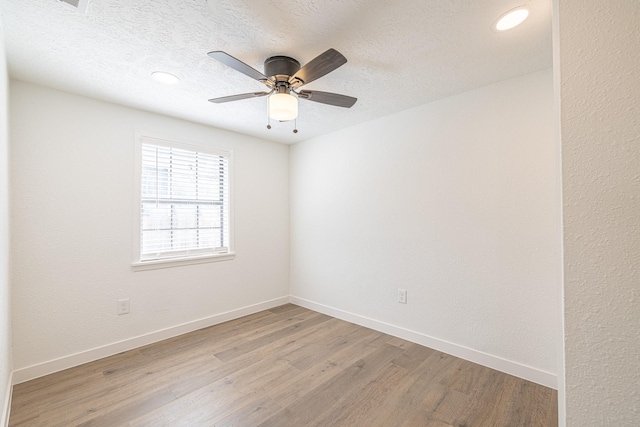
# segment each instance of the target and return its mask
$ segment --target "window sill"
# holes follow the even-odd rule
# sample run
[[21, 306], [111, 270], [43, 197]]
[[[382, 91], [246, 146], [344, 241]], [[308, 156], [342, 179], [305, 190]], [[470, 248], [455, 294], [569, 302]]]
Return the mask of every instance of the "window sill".
[[189, 265], [205, 263], [231, 260], [235, 258], [235, 253], [225, 253], [223, 254], [218, 254], [199, 256], [153, 260], [135, 262], [131, 264], [133, 271], [143, 271], [157, 269], [168, 268]]

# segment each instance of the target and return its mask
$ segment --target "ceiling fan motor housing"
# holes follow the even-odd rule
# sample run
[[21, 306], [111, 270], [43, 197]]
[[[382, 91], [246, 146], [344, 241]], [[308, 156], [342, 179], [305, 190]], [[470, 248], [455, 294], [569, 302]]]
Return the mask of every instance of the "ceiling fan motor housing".
[[300, 63], [295, 59], [285, 56], [274, 56], [266, 59], [264, 63], [264, 73], [268, 78], [273, 78], [277, 81], [286, 81], [300, 69]]

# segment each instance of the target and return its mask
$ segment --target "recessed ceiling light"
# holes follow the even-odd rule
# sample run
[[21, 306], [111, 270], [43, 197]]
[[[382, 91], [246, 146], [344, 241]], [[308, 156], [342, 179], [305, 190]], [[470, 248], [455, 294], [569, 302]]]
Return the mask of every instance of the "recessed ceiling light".
[[508, 30], [515, 27], [523, 22], [529, 15], [529, 11], [525, 8], [519, 7], [508, 12], [502, 15], [497, 21], [494, 26], [494, 29], [498, 31], [503, 31]]
[[157, 81], [164, 84], [178, 84], [181, 80], [176, 76], [172, 74], [165, 72], [157, 71], [152, 73], [151, 74], [152, 78]]

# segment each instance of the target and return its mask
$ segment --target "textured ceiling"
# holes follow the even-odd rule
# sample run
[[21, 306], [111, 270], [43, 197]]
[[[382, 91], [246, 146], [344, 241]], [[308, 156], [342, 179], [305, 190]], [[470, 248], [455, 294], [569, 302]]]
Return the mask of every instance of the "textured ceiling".
[[[286, 143], [292, 143], [508, 78], [550, 67], [552, 63], [551, 23], [551, 0], [313, 0], [294, 2], [282, 0], [91, 0], [84, 15], [56, 0], [0, 0], [9, 71], [12, 77], [71, 92]], [[346, 109], [301, 100], [297, 125], [299, 133], [293, 134], [293, 122], [273, 123], [272, 130], [267, 130], [266, 98], [249, 99], [225, 104], [210, 104], [209, 98], [263, 90], [264, 86], [208, 57], [207, 51], [223, 50], [262, 72], [265, 58], [276, 54], [295, 57], [303, 65], [329, 48], [335, 48], [349, 59], [346, 64], [303, 88], [346, 94], [359, 98], [354, 107]], [[514, 30], [502, 33], [493, 32], [490, 27], [500, 14], [520, 5], [527, 5], [531, 11], [530, 18]], [[149, 79], [152, 71], [168, 71], [182, 78], [180, 85], [166, 86]]]

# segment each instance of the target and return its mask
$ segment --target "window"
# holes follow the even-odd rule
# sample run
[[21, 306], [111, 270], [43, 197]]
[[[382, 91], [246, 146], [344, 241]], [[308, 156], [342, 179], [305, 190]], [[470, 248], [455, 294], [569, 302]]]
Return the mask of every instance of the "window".
[[231, 152], [173, 142], [139, 134], [136, 138], [136, 221], [138, 225], [135, 240], [137, 259], [133, 265], [136, 270], [211, 261], [231, 258], [230, 172], [231, 162]]

